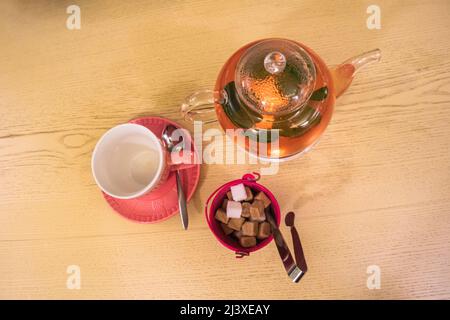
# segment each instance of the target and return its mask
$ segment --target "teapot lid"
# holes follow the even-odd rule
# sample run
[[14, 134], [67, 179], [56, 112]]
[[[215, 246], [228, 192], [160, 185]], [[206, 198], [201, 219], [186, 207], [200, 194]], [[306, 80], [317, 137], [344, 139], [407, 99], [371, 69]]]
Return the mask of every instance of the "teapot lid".
[[294, 111], [303, 105], [309, 100], [314, 88], [316, 76], [316, 72], [314, 64], [308, 53], [297, 43], [289, 40], [281, 39], [269, 39], [258, 42], [247, 50], [240, 59], [236, 68], [235, 75], [235, 85], [240, 98], [245, 104], [259, 113], [268, 114], [275, 114], [279, 115]]

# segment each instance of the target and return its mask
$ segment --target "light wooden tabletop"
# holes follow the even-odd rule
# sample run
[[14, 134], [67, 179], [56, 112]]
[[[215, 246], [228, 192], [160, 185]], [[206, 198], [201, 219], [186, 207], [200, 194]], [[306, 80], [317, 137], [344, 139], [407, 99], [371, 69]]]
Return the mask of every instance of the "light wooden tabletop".
[[[81, 10], [81, 30], [66, 29], [67, 8], [73, 1], [0, 1], [0, 298], [217, 298], [230, 299], [259, 298], [265, 299], [356, 298], [450, 298], [450, 56], [450, 1], [202, 1], [75, 1]], [[236, 49], [253, 40], [274, 36], [294, 39], [311, 46], [328, 64], [336, 64], [354, 55], [378, 47], [382, 50], [383, 60], [358, 74], [351, 88], [338, 100], [332, 121], [318, 145], [301, 158], [282, 164], [278, 175], [264, 178], [260, 181], [277, 196], [284, 213], [292, 209], [298, 213], [297, 223], [310, 271], [299, 284], [292, 284], [286, 276], [274, 245], [239, 261], [217, 242], [207, 226], [202, 211], [207, 197], [217, 186], [260, 168], [253, 165], [203, 165], [199, 187], [189, 206], [190, 230], [182, 231], [178, 215], [160, 224], [146, 225], [129, 222], [113, 212], [103, 199], [93, 180], [90, 169], [91, 154], [97, 140], [108, 128], [143, 115], [158, 115], [183, 123], [178, 107], [184, 97], [198, 89], [212, 88], [222, 64]], [[368, 5], [381, 7], [381, 29], [369, 30], [366, 25]], [[82, 289], [67, 289], [67, 268], [72, 265], [80, 266]], [[369, 290], [367, 286], [367, 267], [380, 266], [382, 288]], [[283, 225], [282, 230], [291, 244], [289, 230]]]

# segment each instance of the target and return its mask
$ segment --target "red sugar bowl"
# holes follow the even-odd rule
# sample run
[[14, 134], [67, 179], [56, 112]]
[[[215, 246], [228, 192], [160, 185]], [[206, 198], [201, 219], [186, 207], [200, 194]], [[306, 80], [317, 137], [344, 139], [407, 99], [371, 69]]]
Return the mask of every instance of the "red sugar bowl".
[[277, 225], [280, 225], [281, 216], [279, 204], [272, 193], [266, 188], [257, 182], [260, 178], [260, 174], [255, 172], [252, 174], [246, 174], [241, 178], [224, 184], [214, 191], [208, 198], [205, 207], [205, 214], [206, 220], [210, 229], [220, 243], [227, 248], [235, 252], [237, 258], [241, 258], [250, 254], [250, 253], [261, 249], [271, 242], [274, 239], [272, 235], [258, 243], [255, 246], [247, 248], [241, 246], [238, 241], [229, 236], [225, 235], [218, 221], [214, 217], [217, 210], [221, 205], [227, 196], [227, 192], [230, 190], [231, 186], [237, 185], [241, 183], [250, 188], [254, 192], [258, 192], [262, 191], [270, 200], [273, 214], [274, 214]]

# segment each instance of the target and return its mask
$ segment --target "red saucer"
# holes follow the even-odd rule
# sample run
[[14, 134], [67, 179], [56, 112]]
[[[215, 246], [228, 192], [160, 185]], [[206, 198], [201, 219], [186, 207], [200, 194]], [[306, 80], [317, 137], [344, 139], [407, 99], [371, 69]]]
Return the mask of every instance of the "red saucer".
[[[178, 213], [178, 200], [175, 173], [171, 172], [166, 182], [156, 190], [138, 198], [126, 200], [115, 198], [103, 193], [104, 198], [113, 209], [125, 218], [138, 222], [145, 223], [156, 223], [167, 219]], [[200, 170], [200, 164], [188, 165], [185, 169], [179, 170], [180, 175], [188, 202], [192, 197], [199, 182]], [[132, 120], [130, 123], [134, 123], [142, 125], [151, 130], [157, 137], [161, 137], [162, 132], [167, 125], [171, 124], [179, 128], [183, 128], [180, 125], [170, 120], [158, 117], [145, 117]], [[193, 150], [196, 152], [194, 143], [192, 143]]]

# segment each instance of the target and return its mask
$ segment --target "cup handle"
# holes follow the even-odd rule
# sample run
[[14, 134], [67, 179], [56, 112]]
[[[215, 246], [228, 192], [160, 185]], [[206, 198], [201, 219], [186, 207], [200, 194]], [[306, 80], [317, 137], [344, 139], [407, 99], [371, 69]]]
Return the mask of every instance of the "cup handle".
[[221, 95], [218, 91], [208, 90], [200, 90], [187, 97], [184, 101], [181, 106], [181, 112], [185, 120], [192, 122], [197, 121], [202, 121], [206, 124], [215, 122], [217, 121], [215, 113], [215, 103], [220, 103], [222, 99]]

